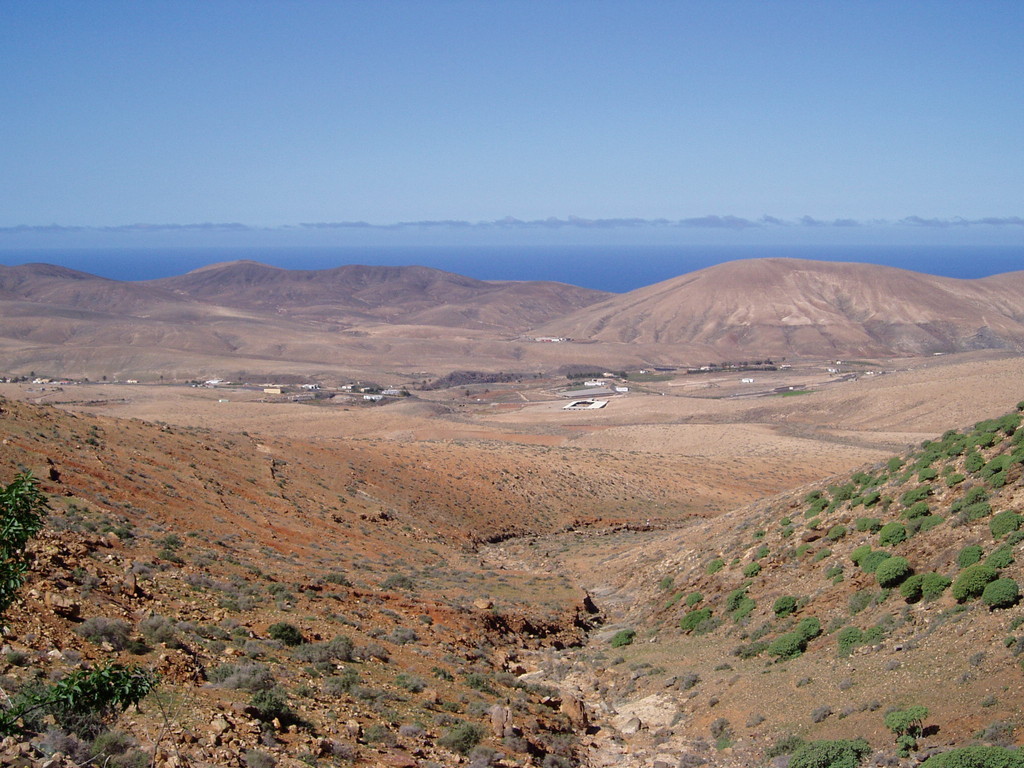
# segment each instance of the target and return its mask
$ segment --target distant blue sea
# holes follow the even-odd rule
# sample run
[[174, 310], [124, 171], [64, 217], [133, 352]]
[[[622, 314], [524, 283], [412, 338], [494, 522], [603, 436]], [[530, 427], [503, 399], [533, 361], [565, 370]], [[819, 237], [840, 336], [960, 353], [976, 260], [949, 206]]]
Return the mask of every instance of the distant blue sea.
[[288, 269], [318, 270], [349, 264], [382, 265], [422, 265], [485, 280], [550, 280], [613, 292], [624, 292], [727, 261], [752, 258], [785, 257], [880, 264], [926, 273], [961, 278], [975, 278], [1024, 269], [1024, 246], [557, 246], [459, 246], [231, 248], [176, 248], [0, 251], [0, 263], [8, 265], [39, 262], [55, 264], [110, 278], [135, 281], [177, 275], [212, 263], [248, 259]]

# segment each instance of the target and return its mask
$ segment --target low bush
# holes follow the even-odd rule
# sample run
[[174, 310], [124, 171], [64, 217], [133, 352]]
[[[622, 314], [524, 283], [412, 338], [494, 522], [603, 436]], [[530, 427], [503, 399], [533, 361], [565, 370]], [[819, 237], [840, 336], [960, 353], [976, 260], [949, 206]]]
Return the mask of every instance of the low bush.
[[761, 570], [760, 564], [756, 562], [753, 562], [745, 565], [742, 571], [744, 577], [751, 578], [758, 575]]
[[998, 513], [990, 520], [989, 525], [993, 538], [1000, 539], [1010, 533], [1019, 529], [1024, 521], [1024, 517], [1011, 510], [1007, 510]]
[[985, 560], [985, 564], [998, 570], [1004, 568], [1014, 563], [1013, 550], [1011, 546], [1005, 545], [993, 551]]
[[1016, 604], [1020, 597], [1019, 587], [1014, 579], [1002, 578], [990, 582], [985, 586], [981, 596], [983, 602], [993, 609], [1007, 608]]
[[707, 574], [713, 574], [718, 572], [724, 567], [725, 563], [722, 558], [716, 558], [710, 561], [706, 567]]
[[897, 556], [889, 558], [880, 564], [875, 572], [876, 579], [881, 587], [886, 588], [891, 588], [897, 586], [911, 573], [911, 569], [906, 558]]
[[298, 646], [306, 641], [299, 629], [290, 623], [284, 622], [279, 622], [271, 625], [268, 629], [268, 634], [271, 638], [280, 642], [288, 646]]
[[958, 576], [952, 585], [952, 593], [955, 599], [959, 602], [978, 597], [982, 594], [987, 584], [995, 580], [998, 574], [995, 568], [987, 565], [978, 563], [965, 568]]
[[703, 600], [703, 595], [700, 591], [696, 591], [689, 594], [686, 598], [685, 603], [688, 607], [692, 607]]
[[474, 723], [458, 722], [436, 741], [440, 746], [463, 755], [467, 755], [482, 739], [484, 735], [483, 727]]
[[861, 560], [860, 565], [861, 569], [866, 573], [874, 573], [881, 564], [891, 557], [889, 553], [882, 550], [873, 551]]
[[922, 597], [926, 600], [931, 600], [936, 599], [952, 584], [952, 580], [948, 577], [939, 573], [929, 573], [924, 575], [921, 587]]
[[795, 597], [786, 595], [777, 599], [773, 605], [773, 611], [777, 617], [783, 617], [795, 612], [797, 605], [797, 601]]
[[84, 638], [98, 645], [106, 642], [116, 650], [124, 650], [127, 646], [130, 633], [130, 626], [125, 622], [119, 619], [113, 619], [102, 617], [95, 617], [85, 620], [77, 631]]
[[789, 763], [789, 768], [856, 768], [871, 751], [870, 745], [862, 739], [851, 740], [817, 741], [807, 742], [795, 750]]
[[689, 612], [680, 619], [680, 629], [685, 632], [695, 631], [700, 633], [700, 628], [708, 622], [712, 621], [712, 610], [709, 606], [704, 608], [698, 609]]
[[879, 543], [883, 546], [894, 546], [906, 540], [907, 536], [907, 531], [905, 526], [901, 523], [893, 521], [883, 526], [879, 532]]
[[1024, 754], [1020, 750], [994, 746], [970, 746], [956, 749], [929, 757], [921, 764], [920, 768], [1024, 768]]
[[850, 654], [854, 648], [863, 643], [863, 634], [862, 630], [854, 626], [848, 626], [840, 630], [837, 636], [837, 648], [839, 656], [846, 656]]
[[614, 634], [610, 640], [610, 645], [614, 648], [621, 647], [632, 644], [635, 638], [636, 634], [635, 630], [627, 628], [619, 631]]
[[981, 559], [983, 554], [982, 546], [975, 544], [964, 546], [957, 555], [957, 564], [962, 569], [978, 563]]

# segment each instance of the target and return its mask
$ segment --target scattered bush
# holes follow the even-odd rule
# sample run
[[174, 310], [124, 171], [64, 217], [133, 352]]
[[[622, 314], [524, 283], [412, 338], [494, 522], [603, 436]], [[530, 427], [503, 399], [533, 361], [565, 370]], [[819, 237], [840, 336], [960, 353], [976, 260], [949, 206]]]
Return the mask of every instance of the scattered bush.
[[414, 590], [416, 585], [414, 580], [410, 576], [403, 574], [392, 574], [387, 577], [381, 585], [382, 589], [389, 590], [401, 589], [404, 590]]
[[989, 525], [993, 538], [1000, 539], [1010, 533], [1019, 529], [1024, 521], [1024, 517], [1011, 510], [1007, 510], [998, 513], [990, 520]]
[[797, 605], [797, 601], [795, 597], [786, 595], [777, 599], [773, 605], [773, 611], [777, 617], [783, 617], [795, 612]]
[[879, 532], [879, 543], [883, 546], [894, 546], [904, 541], [907, 537], [907, 531], [905, 526], [901, 523], [894, 521], [883, 526]]
[[998, 574], [995, 568], [987, 565], [978, 563], [965, 568], [959, 575], [952, 586], [952, 593], [957, 602], [963, 602], [969, 599], [979, 597], [983, 592], [986, 585], [997, 578]]
[[688, 594], [685, 601], [686, 606], [691, 607], [695, 605], [703, 600], [703, 594], [698, 591]]
[[636, 634], [635, 630], [628, 628], [619, 631], [614, 634], [610, 640], [611, 647], [616, 648], [632, 644], [635, 638]]
[[982, 546], [975, 544], [964, 546], [957, 555], [957, 564], [962, 569], [978, 563], [981, 559], [983, 554]]
[[924, 575], [921, 587], [922, 597], [926, 600], [931, 600], [936, 599], [952, 584], [952, 580], [948, 577], [939, 573], [929, 573]]
[[854, 564], [859, 566], [864, 558], [872, 552], [872, 547], [868, 544], [863, 544], [852, 550], [849, 556], [851, 560]]
[[298, 646], [306, 641], [299, 629], [290, 623], [283, 622], [279, 622], [271, 625], [268, 629], [268, 635], [273, 639], [283, 643], [288, 646]]
[[742, 571], [744, 577], [751, 578], [757, 576], [761, 570], [760, 564], [756, 562], [753, 562], [745, 565]]
[[955, 749], [936, 755], [931, 756], [922, 763], [920, 768], [1024, 768], [1024, 754], [1020, 750], [994, 746], [972, 746]]
[[838, 541], [846, 535], [847, 531], [846, 527], [842, 525], [834, 525], [828, 532], [826, 536], [830, 541]]
[[1014, 579], [1002, 578], [990, 582], [985, 586], [981, 596], [984, 603], [993, 609], [1008, 608], [1017, 603], [1020, 597], [1019, 587]]
[[116, 650], [123, 650], [127, 647], [130, 633], [130, 626], [125, 622], [119, 619], [113, 619], [102, 617], [95, 617], [85, 620], [77, 631], [82, 636], [97, 645], [106, 642]]
[[883, 550], [877, 550], [871, 552], [861, 560], [860, 565], [861, 569], [866, 573], [874, 573], [881, 564], [892, 556]]
[[463, 755], [467, 755], [482, 739], [484, 735], [484, 730], [481, 726], [474, 723], [459, 722], [438, 739], [437, 743], [445, 748]]
[[875, 572], [876, 579], [881, 587], [886, 588], [891, 588], [896, 586], [906, 578], [911, 573], [911, 569], [906, 558], [897, 556], [889, 558], [879, 565]]
[[682, 617], [680, 621], [680, 627], [682, 631], [687, 632], [696, 631], [699, 635], [702, 629], [708, 622], [712, 621], [712, 609], [708, 607], [691, 611]]
[[858, 627], [852, 626], [848, 626], [840, 630], [837, 636], [837, 645], [839, 656], [846, 656], [850, 654], [854, 648], [863, 643], [863, 633]]
[[708, 575], [713, 574], [718, 572], [724, 567], [725, 563], [722, 558], [714, 558], [706, 567], [706, 571]]
[[985, 564], [998, 570], [1011, 565], [1014, 561], [1013, 551], [1012, 546], [1004, 545], [993, 551], [985, 560]]
[[795, 750], [789, 763], [789, 768], [856, 768], [871, 751], [870, 745], [862, 739], [855, 740], [815, 741], [804, 743]]

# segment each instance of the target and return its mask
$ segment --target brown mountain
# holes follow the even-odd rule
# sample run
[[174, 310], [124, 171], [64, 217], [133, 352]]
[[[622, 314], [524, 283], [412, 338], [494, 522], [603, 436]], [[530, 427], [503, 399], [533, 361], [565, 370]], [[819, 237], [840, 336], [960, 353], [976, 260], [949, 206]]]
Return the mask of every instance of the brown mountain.
[[876, 265], [773, 258], [724, 263], [607, 299], [539, 328], [538, 333], [634, 345], [667, 345], [701, 349], [729, 358], [737, 356], [834, 356], [916, 354], [990, 348], [1024, 348], [1024, 271], [975, 280], [963, 280], [929, 275]]
[[607, 297], [607, 293], [554, 282], [483, 281], [422, 266], [376, 266], [348, 265], [326, 270], [287, 270], [247, 260], [208, 266], [177, 277], [155, 280], [144, 284], [191, 299], [256, 312], [267, 312], [298, 319], [343, 322], [379, 322], [507, 331], [521, 330], [586, 306]]

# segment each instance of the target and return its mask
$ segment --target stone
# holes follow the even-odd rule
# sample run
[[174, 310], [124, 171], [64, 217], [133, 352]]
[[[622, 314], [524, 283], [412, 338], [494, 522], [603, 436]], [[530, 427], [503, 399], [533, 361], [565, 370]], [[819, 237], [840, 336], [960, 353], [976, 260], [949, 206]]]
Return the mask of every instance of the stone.
[[46, 592], [43, 598], [45, 605], [57, 615], [67, 618], [77, 618], [80, 612], [80, 604], [70, 596], [62, 593], [50, 592]]
[[574, 728], [580, 731], [585, 731], [589, 725], [589, 720], [584, 701], [580, 693], [575, 691], [563, 691], [560, 708], [560, 712], [566, 716]]
[[619, 731], [625, 735], [632, 735], [638, 733], [643, 727], [641, 720], [637, 717], [633, 717], [626, 721], [626, 722]]
[[492, 734], [497, 738], [501, 738], [512, 735], [513, 731], [511, 716], [511, 712], [508, 707], [498, 704], [494, 704], [489, 711]]

